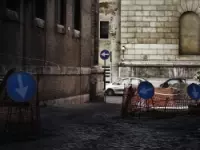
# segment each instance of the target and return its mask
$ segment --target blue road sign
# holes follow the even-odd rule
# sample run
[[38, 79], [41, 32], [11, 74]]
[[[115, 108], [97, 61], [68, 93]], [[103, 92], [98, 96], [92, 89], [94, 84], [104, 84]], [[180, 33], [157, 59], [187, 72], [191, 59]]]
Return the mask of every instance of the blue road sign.
[[144, 100], [151, 99], [154, 95], [154, 89], [153, 85], [149, 82], [148, 81], [144, 81], [140, 83], [138, 87], [138, 93], [141, 98], [146, 99]]
[[190, 84], [187, 88], [187, 92], [191, 99], [196, 100], [200, 99], [200, 86], [194, 83]]
[[106, 60], [110, 57], [110, 52], [107, 50], [102, 50], [100, 54], [101, 59]]
[[33, 76], [28, 73], [24, 72], [18, 72], [14, 73], [8, 78], [6, 87], [7, 89], [8, 96], [14, 101], [17, 102], [26, 102], [32, 99], [36, 93], [37, 89], [37, 85], [35, 80], [34, 80]]

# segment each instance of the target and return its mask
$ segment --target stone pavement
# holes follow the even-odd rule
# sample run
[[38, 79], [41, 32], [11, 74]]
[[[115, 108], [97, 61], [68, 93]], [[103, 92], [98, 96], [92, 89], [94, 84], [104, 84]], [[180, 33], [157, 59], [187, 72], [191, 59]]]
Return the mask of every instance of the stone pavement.
[[40, 139], [27, 139], [27, 141], [7, 143], [1, 143], [0, 150], [72, 150], [89, 150], [89, 149], [93, 150], [97, 149], [102, 150], [138, 150], [161, 149], [165, 150], [181, 149], [196, 150], [200, 149], [200, 117], [180, 117], [168, 119], [153, 120], [149, 120], [134, 118], [124, 120], [119, 118], [121, 106], [116, 104], [94, 103], [88, 103], [90, 104], [74, 105], [68, 105], [61, 107], [55, 107], [41, 108], [42, 128]]

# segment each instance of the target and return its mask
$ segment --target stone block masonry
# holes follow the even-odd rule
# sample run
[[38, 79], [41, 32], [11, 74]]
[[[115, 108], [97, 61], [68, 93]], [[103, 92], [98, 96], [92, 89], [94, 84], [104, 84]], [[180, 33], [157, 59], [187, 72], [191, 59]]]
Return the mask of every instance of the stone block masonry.
[[200, 60], [200, 55], [194, 56], [186, 55], [179, 55], [180, 49], [179, 44], [180, 46], [180, 24], [179, 19], [184, 12], [191, 11], [199, 15], [200, 11], [199, 7], [200, 1], [196, 0], [189, 1], [189, 0], [184, 1], [178, 0], [121, 0], [121, 45], [127, 45], [128, 50], [125, 56], [125, 60], [134, 61], [167, 61], [195, 61]]
[[[10, 69], [14, 67], [21, 71], [21, 70], [29, 72], [33, 74], [40, 74], [37, 81], [38, 89], [38, 99], [44, 101], [58, 99], [66, 99], [70, 101], [75, 101], [80, 103], [94, 99], [97, 96], [98, 92], [102, 92], [103, 86], [99, 88], [102, 81], [103, 73], [101, 70], [96, 70], [92, 67], [97, 65], [98, 61], [99, 30], [95, 28], [100, 24], [98, 18], [99, 0], [90, 0], [84, 1], [78, 9], [79, 13], [75, 13], [74, 8], [74, 0], [67, 1], [63, 7], [55, 7], [62, 4], [56, 0], [46, 0], [44, 4], [43, 1], [38, 1], [39, 4], [32, 0], [28, 1], [18, 1], [18, 3], [7, 3], [8, 0], [2, 0], [0, 3], [0, 32], [1, 36], [0, 41], [1, 52], [0, 61], [0, 74], [3, 75]], [[43, 3], [45, 6], [45, 12], [38, 11], [38, 5], [43, 8]], [[58, 16], [55, 14], [60, 11], [64, 12]], [[90, 77], [94, 77], [94, 81], [90, 81]], [[74, 14], [81, 14], [77, 16]]]
[[[194, 27], [193, 23], [186, 23], [189, 21], [185, 21], [186, 25], [182, 26], [181, 17], [185, 16], [186, 12], [193, 12], [193, 20], [198, 21], [200, 14], [200, 0], [121, 0], [121, 46], [126, 46], [127, 50], [124, 56], [124, 60], [119, 63], [119, 76], [125, 76], [154, 77], [183, 77], [192, 78], [196, 71], [199, 70], [200, 66], [199, 59], [200, 61], [200, 56], [198, 53], [188, 54], [186, 53], [200, 49], [195, 47], [200, 44], [198, 39], [195, 40], [191, 39], [185, 38], [181, 40], [183, 34], [187, 36], [189, 32], [194, 38], [199, 35], [195, 33], [200, 33], [200, 28]], [[183, 45], [191, 50], [184, 50], [187, 52], [182, 54], [183, 48], [180, 46]], [[196, 29], [190, 32], [191, 28], [195, 28]], [[191, 16], [187, 17], [191, 19]], [[188, 28], [186, 27], [188, 24]]]

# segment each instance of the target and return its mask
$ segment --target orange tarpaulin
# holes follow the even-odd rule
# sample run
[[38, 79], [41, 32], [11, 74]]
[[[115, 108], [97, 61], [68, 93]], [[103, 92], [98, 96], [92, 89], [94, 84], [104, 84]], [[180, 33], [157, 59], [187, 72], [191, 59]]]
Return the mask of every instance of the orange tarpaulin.
[[128, 112], [133, 111], [142, 110], [140, 109], [145, 110], [149, 108], [156, 107], [176, 107], [179, 105], [187, 105], [189, 101], [189, 99], [183, 99], [183, 94], [185, 93], [180, 93], [177, 89], [171, 88], [155, 88], [155, 92], [153, 97], [152, 98], [152, 99], [147, 100], [141, 99], [137, 93], [137, 89], [134, 89], [130, 87], [128, 88], [126, 88], [124, 92], [124, 101], [127, 101], [128, 105], [127, 107], [128, 111]]

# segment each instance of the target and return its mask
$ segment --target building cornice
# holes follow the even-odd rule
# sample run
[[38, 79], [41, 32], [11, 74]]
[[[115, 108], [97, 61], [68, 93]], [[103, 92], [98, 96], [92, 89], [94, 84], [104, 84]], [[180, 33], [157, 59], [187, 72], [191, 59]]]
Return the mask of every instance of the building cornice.
[[144, 66], [155, 67], [200, 67], [200, 61], [122, 61], [118, 63], [119, 67], [127, 67], [132, 66], [136, 66], [140, 67], [138, 66], [144, 67], [142, 66], [146, 67]]

